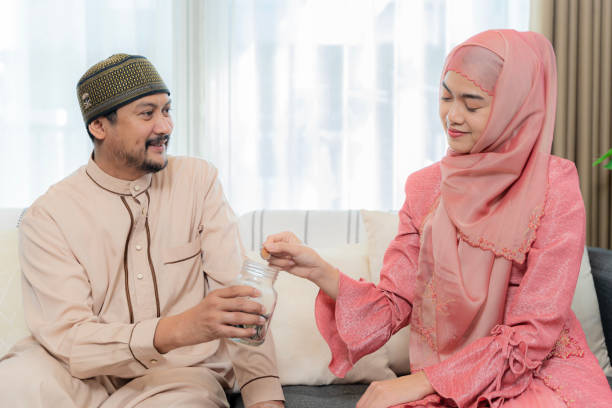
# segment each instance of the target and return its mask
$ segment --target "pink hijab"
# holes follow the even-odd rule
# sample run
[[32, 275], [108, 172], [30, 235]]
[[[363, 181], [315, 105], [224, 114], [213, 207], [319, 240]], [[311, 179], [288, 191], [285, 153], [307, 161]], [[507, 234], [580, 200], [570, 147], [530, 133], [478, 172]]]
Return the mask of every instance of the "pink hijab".
[[534, 240], [546, 199], [548, 167], [554, 127], [557, 90], [554, 52], [548, 40], [536, 33], [510, 30], [493, 30], [478, 34], [453, 49], [448, 56], [442, 74], [442, 79], [450, 69], [465, 76], [493, 97], [489, 120], [483, 133], [468, 155], [450, 151], [441, 161], [441, 193], [436, 207], [423, 223], [418, 279], [421, 288], [413, 306], [411, 346], [411, 364], [413, 369], [419, 369], [443, 360], [476, 339], [490, 335], [492, 328], [502, 322], [508, 284], [513, 262], [523, 263]]

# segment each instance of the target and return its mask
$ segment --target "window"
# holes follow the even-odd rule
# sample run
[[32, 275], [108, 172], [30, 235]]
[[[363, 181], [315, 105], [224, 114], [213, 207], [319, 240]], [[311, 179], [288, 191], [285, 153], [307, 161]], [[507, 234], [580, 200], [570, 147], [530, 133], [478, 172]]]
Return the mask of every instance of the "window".
[[203, 17], [204, 25], [216, 28], [202, 37], [206, 56], [205, 101], [206, 139], [220, 139], [216, 146], [224, 146], [225, 150], [197, 152], [221, 166], [225, 187], [232, 205], [240, 213], [259, 208], [353, 208], [398, 209], [404, 200], [403, 185], [408, 174], [440, 159], [445, 154], [446, 144], [438, 114], [438, 83], [444, 58], [454, 45], [487, 28], [511, 28], [527, 30], [529, 1], [451, 0], [408, 1], [400, 0], [272, 0], [254, 1], [209, 2]]
[[172, 15], [172, 4], [163, 0], [135, 1], [111, 0], [102, 2], [76, 0], [40, 1], [2, 0], [0, 16], [0, 129], [1, 148], [0, 153], [0, 207], [26, 207], [52, 185], [87, 162], [93, 148], [82, 119], [76, 97], [76, 84], [85, 70], [98, 61], [118, 52], [145, 55], [151, 59], [167, 83], [172, 88], [172, 21], [166, 18]]
[[[238, 214], [257, 208], [351, 208], [398, 209], [404, 199], [403, 184], [409, 173], [440, 159], [446, 148], [437, 112], [438, 84], [443, 59], [453, 45], [486, 28], [528, 29], [529, 0], [184, 0], [172, 1], [155, 0], [87, 2], [68, 0], [50, 2], [5, 0], [0, 18], [0, 118], [2, 192], [0, 207], [25, 207], [50, 186], [86, 162], [92, 149], [76, 102], [75, 87], [80, 76], [90, 65], [119, 51], [148, 56], [171, 88], [176, 126], [170, 152], [208, 158], [219, 168], [227, 196]], [[189, 91], [203, 96], [194, 99]]]

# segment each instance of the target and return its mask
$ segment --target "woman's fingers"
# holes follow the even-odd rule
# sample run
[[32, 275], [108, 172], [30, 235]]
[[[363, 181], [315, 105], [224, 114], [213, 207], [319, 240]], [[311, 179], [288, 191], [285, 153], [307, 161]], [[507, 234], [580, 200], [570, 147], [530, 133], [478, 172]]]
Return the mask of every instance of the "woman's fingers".
[[290, 268], [294, 267], [296, 264], [293, 260], [289, 259], [278, 258], [274, 257], [269, 259], [269, 265], [281, 268], [281, 269]]
[[273, 242], [264, 245], [264, 247], [268, 253], [275, 257], [280, 258], [294, 258], [298, 256], [304, 252], [308, 248], [303, 245], [294, 243], [290, 243], [281, 241]]
[[267, 244], [279, 242], [282, 242], [296, 244], [302, 244], [301, 240], [293, 233], [289, 231], [284, 231], [279, 233], [268, 235], [262, 246], [267, 247]]

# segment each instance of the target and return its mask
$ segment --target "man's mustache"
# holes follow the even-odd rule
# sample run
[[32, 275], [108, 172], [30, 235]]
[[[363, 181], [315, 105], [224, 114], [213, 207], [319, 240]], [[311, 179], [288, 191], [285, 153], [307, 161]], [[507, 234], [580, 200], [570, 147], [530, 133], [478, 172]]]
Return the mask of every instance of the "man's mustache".
[[146, 146], [147, 148], [152, 145], [160, 145], [165, 143], [169, 141], [170, 137], [171, 136], [167, 134], [165, 135], [161, 135], [146, 141]]

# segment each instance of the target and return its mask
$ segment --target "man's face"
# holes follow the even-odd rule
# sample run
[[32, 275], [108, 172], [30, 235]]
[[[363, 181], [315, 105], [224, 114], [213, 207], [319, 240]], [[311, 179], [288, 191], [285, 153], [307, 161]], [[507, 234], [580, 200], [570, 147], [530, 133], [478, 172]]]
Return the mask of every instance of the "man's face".
[[104, 126], [104, 137], [96, 148], [96, 160], [101, 159], [107, 165], [102, 168], [113, 176], [125, 179], [134, 179], [150, 172], [156, 172], [164, 168], [167, 164], [167, 147], [173, 127], [173, 123], [169, 112], [171, 102], [167, 94], [161, 93], [143, 97], [118, 109], [116, 120], [112, 122], [105, 118], [101, 118]]

